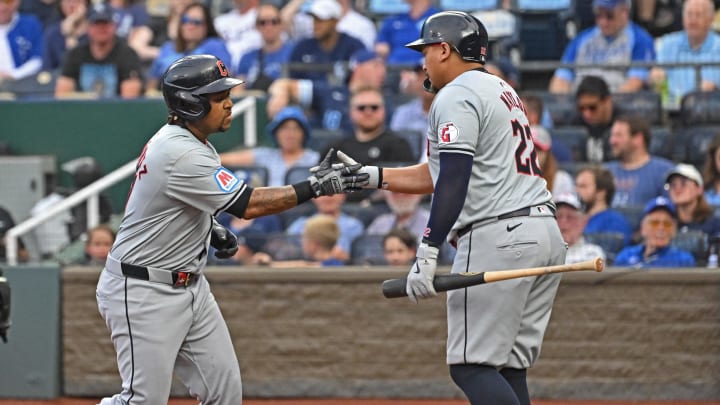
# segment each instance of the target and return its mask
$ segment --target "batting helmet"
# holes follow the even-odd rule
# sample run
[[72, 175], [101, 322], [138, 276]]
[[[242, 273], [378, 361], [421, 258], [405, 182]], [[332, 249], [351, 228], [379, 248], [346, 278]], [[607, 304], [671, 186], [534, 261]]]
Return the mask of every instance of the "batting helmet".
[[210, 108], [209, 100], [204, 95], [225, 91], [243, 83], [243, 81], [231, 77], [224, 63], [216, 57], [211, 55], [190, 55], [182, 58], [171, 64], [163, 76], [162, 85], [163, 96], [170, 113], [174, 114], [187, 121], [199, 120], [209, 112]]
[[475, 17], [464, 12], [454, 11], [445, 11], [434, 14], [426, 19], [422, 26], [420, 38], [404, 46], [417, 51], [422, 51], [423, 47], [430, 44], [445, 42], [452, 46], [461, 56], [463, 60], [481, 63], [485, 63], [486, 55], [489, 41], [487, 31], [483, 24]]

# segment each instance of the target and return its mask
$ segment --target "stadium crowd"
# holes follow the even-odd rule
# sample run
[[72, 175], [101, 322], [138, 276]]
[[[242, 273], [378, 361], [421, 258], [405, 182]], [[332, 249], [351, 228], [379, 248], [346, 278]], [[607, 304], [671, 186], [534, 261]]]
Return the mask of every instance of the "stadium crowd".
[[[474, 14], [488, 25], [492, 50], [487, 70], [519, 89], [530, 120], [544, 176], [558, 203], [558, 219], [570, 249], [569, 262], [601, 254], [613, 265], [635, 267], [717, 266], [717, 248], [720, 241], [720, 33], [719, 0], [663, 1], [595, 0], [584, 2], [553, 0], [502, 0]], [[427, 115], [433, 96], [423, 90], [423, 60], [403, 45], [417, 38], [425, 17], [452, 6], [452, 1], [408, 0], [397, 2], [338, 0], [223, 0], [0, 0], [0, 92], [20, 101], [27, 85], [58, 99], [78, 97], [125, 98], [158, 97], [163, 72], [174, 60], [189, 54], [213, 54], [225, 61], [233, 75], [246, 81], [233, 95], [239, 98], [252, 93], [266, 98], [269, 123], [261, 146], [224, 152], [221, 161], [251, 184], [275, 186], [295, 182], [332, 147], [342, 150], [364, 164], [404, 164], [425, 161]], [[420, 238], [426, 222], [428, 200], [384, 192], [366, 192], [319, 199], [276, 216], [247, 221], [226, 219], [223, 224], [237, 234], [242, 246], [235, 258], [215, 264], [276, 264], [300, 260], [317, 265], [372, 264], [405, 264], [417, 246], [406, 231]], [[575, 34], [569, 29], [560, 58], [540, 60], [557, 64], [541, 87], [522, 86], [536, 72], [521, 69], [530, 52], [522, 43], [523, 15], [533, 7], [567, 11], [565, 4], [572, 5]], [[441, 252], [441, 262], [450, 264], [454, 249], [448, 245]], [[516, 24], [509, 34], [498, 22], [509, 15]], [[0, 223], [0, 235], [13, 225], [11, 217]]]

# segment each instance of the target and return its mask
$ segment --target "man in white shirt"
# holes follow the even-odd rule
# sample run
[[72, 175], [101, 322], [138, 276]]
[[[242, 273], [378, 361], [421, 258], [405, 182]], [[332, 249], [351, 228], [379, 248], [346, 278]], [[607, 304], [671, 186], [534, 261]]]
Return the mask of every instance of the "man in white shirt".
[[215, 28], [225, 42], [232, 59], [228, 66], [237, 66], [242, 56], [250, 50], [262, 47], [262, 39], [260, 33], [256, 30], [257, 8], [260, 0], [234, 0], [235, 8], [227, 13], [217, 16], [214, 21]]
[[593, 259], [599, 256], [604, 260], [606, 259], [606, 254], [600, 246], [586, 242], [583, 236], [583, 231], [587, 219], [581, 208], [581, 204], [577, 197], [573, 194], [567, 193], [561, 193], [555, 199], [555, 203], [557, 207], [557, 220], [563, 238], [568, 246], [565, 264], [570, 264]]

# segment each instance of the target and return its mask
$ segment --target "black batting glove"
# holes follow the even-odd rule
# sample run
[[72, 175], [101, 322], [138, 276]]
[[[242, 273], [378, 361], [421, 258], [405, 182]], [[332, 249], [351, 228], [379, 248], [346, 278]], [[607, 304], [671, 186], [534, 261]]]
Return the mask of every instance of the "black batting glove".
[[220, 259], [228, 259], [234, 256], [238, 249], [238, 240], [231, 230], [224, 227], [214, 220], [211, 232], [211, 238], [210, 243], [212, 247], [216, 249], [214, 256]]

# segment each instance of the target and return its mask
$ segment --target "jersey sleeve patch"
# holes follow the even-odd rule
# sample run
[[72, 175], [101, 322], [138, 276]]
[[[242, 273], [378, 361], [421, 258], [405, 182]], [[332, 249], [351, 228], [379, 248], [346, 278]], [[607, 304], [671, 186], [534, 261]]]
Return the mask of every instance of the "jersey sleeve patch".
[[453, 122], [447, 122], [439, 125], [438, 134], [438, 144], [449, 144], [455, 142], [458, 138], [459, 134], [459, 130]]
[[215, 181], [220, 189], [221, 190], [227, 193], [232, 191], [240, 184], [240, 180], [236, 177], [234, 173], [223, 167], [219, 167], [214, 174]]

